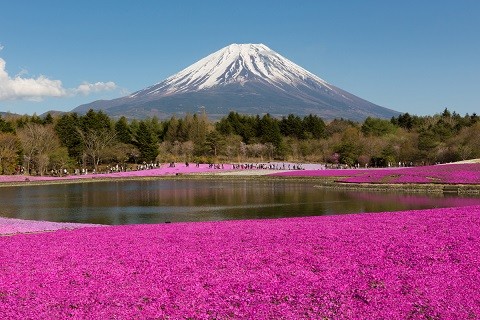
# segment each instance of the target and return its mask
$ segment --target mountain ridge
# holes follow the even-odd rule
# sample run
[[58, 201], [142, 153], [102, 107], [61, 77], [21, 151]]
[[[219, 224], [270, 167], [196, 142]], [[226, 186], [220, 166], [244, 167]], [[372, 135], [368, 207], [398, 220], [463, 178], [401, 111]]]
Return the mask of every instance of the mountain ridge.
[[269, 113], [275, 116], [282, 116], [292, 113], [300, 115], [316, 114], [326, 119], [341, 118], [361, 120], [369, 116], [384, 118], [389, 118], [401, 113], [377, 105], [360, 98], [342, 89], [336, 87], [277, 53], [263, 44], [232, 44], [211, 54], [160, 82], [121, 98], [110, 100], [97, 101], [77, 107], [73, 111], [83, 113], [91, 108], [104, 110], [108, 114], [115, 116], [143, 117], [152, 116], [168, 117], [173, 114], [194, 113], [204, 107], [208, 114], [214, 118], [223, 116], [232, 111], [249, 114]]

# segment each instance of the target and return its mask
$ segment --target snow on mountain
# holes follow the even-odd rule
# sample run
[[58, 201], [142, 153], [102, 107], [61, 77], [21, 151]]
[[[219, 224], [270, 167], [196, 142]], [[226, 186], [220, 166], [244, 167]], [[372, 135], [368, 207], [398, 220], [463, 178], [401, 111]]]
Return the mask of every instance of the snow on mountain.
[[331, 89], [325, 81], [304, 69], [262, 44], [232, 44], [202, 59], [176, 74], [159, 83], [130, 95], [134, 97], [140, 95], [161, 93], [166, 95], [191, 91], [196, 91], [226, 84], [235, 83], [243, 83], [247, 81], [265, 81], [280, 88], [286, 84], [294, 86], [308, 81], [320, 87]]
[[292, 113], [301, 115], [316, 114], [327, 119], [339, 117], [356, 120], [360, 120], [369, 116], [388, 118], [399, 113], [371, 103], [332, 85], [272, 50], [263, 44], [232, 44], [213, 53], [159, 83], [125, 97], [108, 101], [98, 101], [78, 107], [74, 111], [85, 112], [90, 108], [101, 109], [112, 115], [126, 115], [132, 117], [142, 117], [155, 115], [168, 117], [175, 113], [194, 113], [201, 107], [205, 107], [209, 116], [220, 117], [232, 110], [242, 113], [256, 114], [269, 112], [276, 117]]

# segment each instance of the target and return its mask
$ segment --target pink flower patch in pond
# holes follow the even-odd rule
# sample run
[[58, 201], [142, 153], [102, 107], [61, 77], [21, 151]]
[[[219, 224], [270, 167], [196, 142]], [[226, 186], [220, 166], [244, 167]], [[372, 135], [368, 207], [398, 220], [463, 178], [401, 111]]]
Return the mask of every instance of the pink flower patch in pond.
[[335, 169], [300, 171], [295, 171], [272, 174], [277, 176], [320, 177], [338, 177], [337, 181], [353, 183], [396, 183], [400, 184], [411, 183], [421, 183], [464, 184], [480, 184], [480, 164], [452, 164], [429, 166], [400, 168], [378, 169], [349, 169], [341, 170]]
[[269, 174], [272, 176], [283, 176], [290, 177], [288, 176], [297, 177], [340, 177], [356, 175], [363, 172], [368, 170], [360, 169], [325, 169], [323, 170], [298, 170], [286, 171], [277, 173]]

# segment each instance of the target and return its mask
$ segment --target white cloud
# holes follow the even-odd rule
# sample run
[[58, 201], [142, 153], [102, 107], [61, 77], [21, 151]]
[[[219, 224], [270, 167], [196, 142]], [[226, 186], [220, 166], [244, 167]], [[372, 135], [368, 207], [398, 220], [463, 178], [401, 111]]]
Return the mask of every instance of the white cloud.
[[44, 97], [60, 97], [65, 95], [66, 91], [63, 87], [61, 81], [57, 80], [50, 80], [44, 76], [40, 76], [36, 78], [22, 78], [20, 75], [13, 78], [9, 77], [9, 76], [5, 69], [6, 62], [0, 57], [0, 100], [16, 100], [21, 99], [36, 100], [40, 100]]
[[[86, 95], [97, 92], [115, 90], [117, 87], [114, 82], [97, 82], [92, 84], [86, 82], [73, 89], [65, 89], [60, 80], [52, 80], [42, 75], [35, 78], [24, 77], [27, 71], [23, 70], [14, 77], [10, 77], [6, 70], [6, 62], [0, 57], [0, 101], [5, 100], [25, 100], [40, 101], [46, 97], [62, 97], [78, 95], [79, 94]], [[0, 50], [3, 48], [0, 44]]]
[[113, 82], [109, 81], [111, 82], [106, 82], [86, 83], [86, 82], [80, 85], [75, 89], [72, 90], [73, 94], [78, 94], [87, 95], [91, 93], [94, 93], [104, 91], [109, 91], [113, 90], [117, 88], [117, 85]]

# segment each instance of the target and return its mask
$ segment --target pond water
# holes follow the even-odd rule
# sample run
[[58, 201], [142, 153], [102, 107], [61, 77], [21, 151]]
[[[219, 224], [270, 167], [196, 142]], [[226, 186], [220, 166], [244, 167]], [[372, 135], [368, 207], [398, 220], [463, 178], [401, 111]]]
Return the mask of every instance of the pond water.
[[246, 180], [225, 181], [205, 180], [153, 180], [148, 181], [119, 181], [37, 186], [7, 187], [0, 188], [0, 216], [22, 219], [105, 224], [129, 224], [246, 219], [311, 216], [368, 212], [391, 211], [480, 204], [480, 197], [465, 197], [443, 196], [343, 191], [325, 189], [315, 186], [315, 182], [297, 182], [274, 180], [262, 180], [258, 181]]

